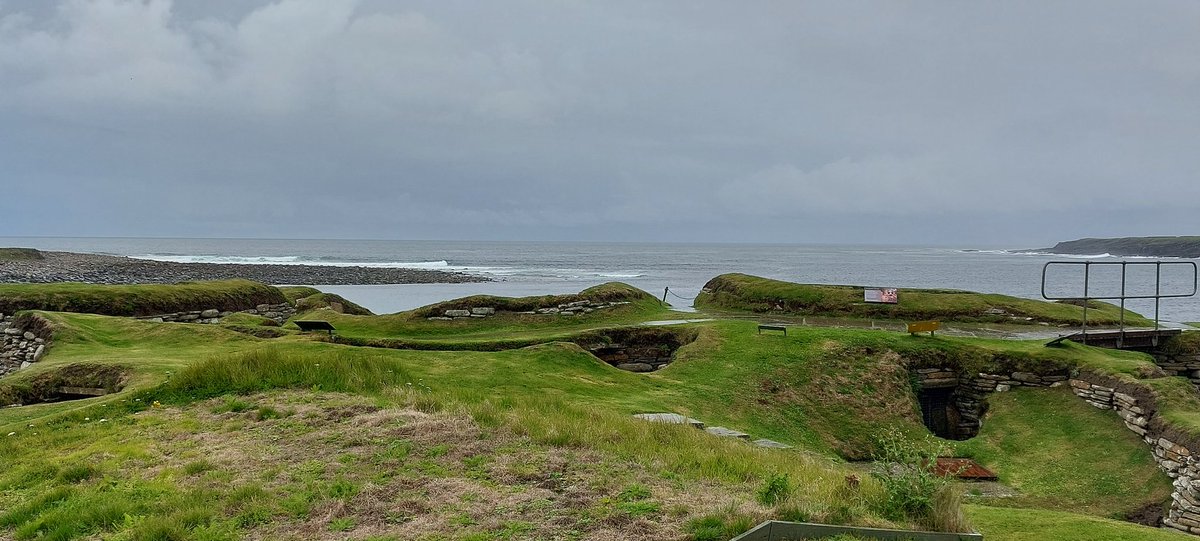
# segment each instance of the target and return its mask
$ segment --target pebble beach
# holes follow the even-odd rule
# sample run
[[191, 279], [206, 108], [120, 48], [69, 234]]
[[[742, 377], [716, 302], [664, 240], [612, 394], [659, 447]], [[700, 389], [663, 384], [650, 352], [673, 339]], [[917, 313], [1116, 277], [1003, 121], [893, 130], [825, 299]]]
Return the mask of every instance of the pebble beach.
[[35, 283], [76, 282], [106, 284], [158, 284], [178, 282], [243, 278], [274, 285], [376, 285], [487, 282], [488, 278], [458, 272], [416, 269], [339, 266], [254, 264], [183, 263], [156, 261], [119, 256], [65, 252], [41, 251], [42, 259], [0, 261], [0, 283]]

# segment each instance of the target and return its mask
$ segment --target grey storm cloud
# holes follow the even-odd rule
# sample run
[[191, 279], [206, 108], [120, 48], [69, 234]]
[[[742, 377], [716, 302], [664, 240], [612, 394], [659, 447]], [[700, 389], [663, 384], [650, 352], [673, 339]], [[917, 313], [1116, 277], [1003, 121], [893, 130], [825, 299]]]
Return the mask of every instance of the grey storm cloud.
[[611, 1], [393, 2], [362, 0], [180, 0], [0, 1], [0, 235], [74, 235], [639, 240], [740, 240], [828, 242], [996, 242], [1029, 245], [1081, 235], [1195, 234], [1200, 222], [1200, 4], [1193, 2], [615, 2]]

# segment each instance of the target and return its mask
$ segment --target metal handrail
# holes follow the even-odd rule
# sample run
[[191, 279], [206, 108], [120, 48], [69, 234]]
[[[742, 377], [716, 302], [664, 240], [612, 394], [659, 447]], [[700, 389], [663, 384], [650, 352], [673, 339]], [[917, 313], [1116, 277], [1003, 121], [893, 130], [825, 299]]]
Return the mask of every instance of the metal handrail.
[[[1137, 299], [1155, 299], [1155, 331], [1159, 331], [1160, 321], [1160, 301], [1165, 298], [1182, 298], [1196, 296], [1200, 283], [1200, 275], [1196, 261], [1114, 261], [1108, 262], [1086, 261], [1052, 261], [1044, 264], [1041, 279], [1041, 294], [1044, 299], [1054, 301], [1083, 301], [1082, 327], [1081, 331], [1083, 343], [1087, 343], [1087, 320], [1088, 300], [1120, 300], [1120, 335], [1118, 339], [1118, 345], [1123, 343], [1125, 331], [1125, 301]], [[1046, 293], [1047, 271], [1053, 265], [1084, 265], [1084, 297], [1052, 297]], [[1121, 265], [1121, 294], [1117, 296], [1093, 296], [1089, 295], [1090, 281], [1090, 270], [1093, 265]], [[1193, 272], [1192, 289], [1190, 293], [1161, 294], [1161, 270], [1164, 265], [1181, 265], [1190, 266]], [[1126, 295], [1127, 271], [1129, 265], [1155, 265], [1155, 295]]]

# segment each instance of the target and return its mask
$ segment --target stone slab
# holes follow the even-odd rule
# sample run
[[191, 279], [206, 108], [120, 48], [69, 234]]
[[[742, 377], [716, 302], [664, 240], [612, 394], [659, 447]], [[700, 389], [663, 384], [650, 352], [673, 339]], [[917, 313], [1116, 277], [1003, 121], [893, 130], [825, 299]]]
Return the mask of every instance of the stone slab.
[[742, 432], [719, 426], [705, 428], [705, 431], [710, 434], [720, 437], [729, 437], [748, 440], [750, 439], [750, 435]]
[[635, 414], [634, 417], [645, 421], [669, 424], [689, 424], [700, 429], [704, 428], [704, 423], [698, 420], [674, 413], [643, 413], [641, 414]]

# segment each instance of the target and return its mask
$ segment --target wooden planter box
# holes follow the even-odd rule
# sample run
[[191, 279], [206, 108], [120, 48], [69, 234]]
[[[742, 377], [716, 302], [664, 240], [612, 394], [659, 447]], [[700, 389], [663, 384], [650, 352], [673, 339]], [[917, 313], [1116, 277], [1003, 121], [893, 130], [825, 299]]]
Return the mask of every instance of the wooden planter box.
[[889, 541], [983, 541], [983, 535], [976, 533], [949, 533], [883, 529], [873, 528], [776, 521], [766, 521], [730, 541], [796, 541], [810, 539], [821, 539], [844, 534], [854, 535], [865, 539]]

